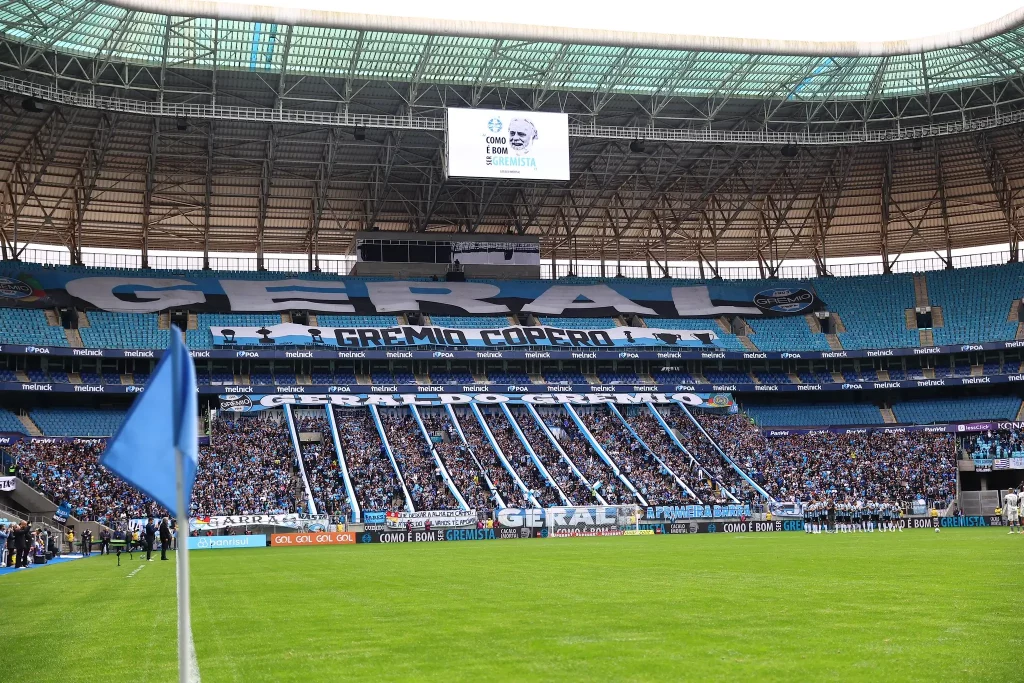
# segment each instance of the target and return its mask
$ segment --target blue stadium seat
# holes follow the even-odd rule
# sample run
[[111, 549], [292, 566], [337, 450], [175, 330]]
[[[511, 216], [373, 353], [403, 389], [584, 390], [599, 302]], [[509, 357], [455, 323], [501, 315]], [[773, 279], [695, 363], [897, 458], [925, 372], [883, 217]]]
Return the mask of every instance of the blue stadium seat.
[[170, 341], [170, 330], [158, 330], [158, 314], [115, 313], [100, 311], [91, 311], [86, 314], [91, 326], [78, 329], [84, 346], [92, 348], [157, 349], [166, 349]]
[[49, 326], [44, 310], [32, 309], [0, 308], [0, 343], [27, 345], [54, 346], [65, 347], [69, 345], [64, 329], [59, 326]]
[[775, 427], [790, 426], [869, 425], [883, 423], [882, 415], [877, 406], [870, 404], [850, 404], [772, 405], [743, 405], [744, 411], [760, 426]]
[[542, 325], [560, 328], [575, 329], [605, 329], [617, 327], [616, 321], [611, 318], [565, 318], [546, 317], [538, 319]]
[[759, 350], [766, 351], [782, 351], [795, 350], [828, 351], [830, 347], [825, 334], [811, 332], [807, 321], [801, 316], [781, 318], [756, 318], [752, 317], [746, 319], [754, 332], [750, 338]]
[[99, 409], [75, 408], [38, 408], [30, 410], [30, 417], [46, 436], [67, 436], [88, 437], [113, 436], [125, 417], [126, 411]]
[[1014, 420], [1022, 404], [1020, 397], [1004, 396], [983, 396], [981, 397], [908, 400], [893, 404], [892, 409], [899, 423], [922, 424], [982, 420]]
[[963, 344], [1014, 339], [1017, 328], [1017, 322], [1007, 320], [1013, 301], [1024, 296], [1024, 263], [929, 272], [925, 274], [931, 306], [941, 306], [944, 326], [933, 328], [934, 343], [941, 345]]
[[400, 324], [396, 315], [347, 315], [325, 314], [317, 314], [317, 325], [324, 327], [392, 327]]
[[15, 414], [5, 408], [0, 408], [0, 432], [5, 432], [26, 433], [27, 431]]
[[455, 328], [467, 328], [471, 329], [478, 328], [508, 327], [513, 325], [508, 317], [496, 316], [481, 316], [477, 317], [459, 316], [452, 316], [430, 315], [431, 324], [437, 326]]
[[829, 310], [838, 313], [847, 331], [837, 335], [845, 349], [857, 349], [919, 346], [918, 331], [906, 329], [905, 310], [915, 306], [913, 275], [907, 274], [827, 278], [816, 278], [811, 282]]
[[743, 351], [747, 350], [736, 335], [723, 332], [719, 326], [713, 319], [701, 318], [649, 318], [644, 320], [649, 327], [675, 330], [685, 330], [692, 331], [711, 330], [717, 337], [714, 345], [726, 350]]

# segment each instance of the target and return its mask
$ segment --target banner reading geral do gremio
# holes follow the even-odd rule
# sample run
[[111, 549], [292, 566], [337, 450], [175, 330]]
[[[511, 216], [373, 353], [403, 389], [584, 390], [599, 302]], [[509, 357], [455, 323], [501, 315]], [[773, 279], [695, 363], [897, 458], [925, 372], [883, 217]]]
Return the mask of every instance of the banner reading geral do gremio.
[[768, 288], [761, 284], [733, 282], [666, 284], [655, 281], [593, 282], [476, 280], [468, 282], [438, 282], [407, 280], [373, 280], [305, 275], [274, 280], [220, 277], [199, 272], [180, 274], [98, 272], [94, 275], [75, 270], [6, 262], [0, 265], [0, 305], [36, 308], [71, 307], [119, 312], [150, 313], [175, 308], [214, 312], [275, 312], [295, 310], [344, 314], [422, 312], [433, 315], [471, 315], [504, 316], [520, 312], [543, 316], [600, 317], [635, 314], [647, 317], [713, 317], [727, 315], [750, 317], [805, 314], [822, 306], [811, 283], [794, 280], [777, 282]]
[[541, 406], [570, 404], [579, 406], [612, 404], [629, 405], [674, 403], [712, 409], [731, 409], [735, 404], [731, 394], [654, 393], [547, 393], [525, 394], [489, 393], [424, 393], [402, 394], [291, 394], [245, 395], [231, 394], [220, 395], [221, 409], [237, 412], [252, 412], [276, 408], [286, 404], [298, 406], [313, 406], [334, 405], [346, 407], [361, 407], [366, 406], [389, 407], [461, 405], [469, 404], [492, 405], [503, 403], [528, 403]]

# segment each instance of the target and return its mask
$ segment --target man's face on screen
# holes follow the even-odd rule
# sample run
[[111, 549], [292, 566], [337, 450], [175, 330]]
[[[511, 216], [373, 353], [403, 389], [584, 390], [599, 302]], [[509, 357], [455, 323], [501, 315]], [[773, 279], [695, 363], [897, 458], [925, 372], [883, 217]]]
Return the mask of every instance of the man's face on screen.
[[509, 144], [516, 153], [523, 153], [527, 152], [537, 136], [536, 129], [530, 121], [523, 119], [513, 119], [510, 123], [508, 128]]

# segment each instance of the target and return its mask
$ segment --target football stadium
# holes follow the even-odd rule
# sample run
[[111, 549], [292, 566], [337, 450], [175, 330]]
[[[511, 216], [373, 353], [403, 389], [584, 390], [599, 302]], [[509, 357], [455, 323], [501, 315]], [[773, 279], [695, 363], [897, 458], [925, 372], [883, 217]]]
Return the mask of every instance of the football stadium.
[[600, 12], [524, 0], [504, 6], [328, 3], [179, 0], [11, 0], [0, 4], [0, 609], [5, 622], [0, 680], [92, 681], [481, 680], [1007, 680], [1021, 673], [1024, 467], [1024, 8], [986, 0], [947, 13], [923, 2], [843, 8], [796, 2], [691, 10], [658, 0]]

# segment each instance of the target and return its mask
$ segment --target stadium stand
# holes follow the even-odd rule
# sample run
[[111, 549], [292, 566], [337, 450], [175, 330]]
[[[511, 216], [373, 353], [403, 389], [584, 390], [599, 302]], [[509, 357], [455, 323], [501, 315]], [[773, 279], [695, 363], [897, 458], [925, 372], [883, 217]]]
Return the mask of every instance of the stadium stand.
[[[543, 507], [556, 506], [562, 504], [557, 492], [543, 476], [540, 470], [529, 455], [504, 413], [500, 412], [485, 415], [485, 420], [503, 454], [512, 466], [521, 480]], [[531, 448], [537, 449], [536, 444], [530, 444]], [[507, 499], [505, 504], [511, 504]]]
[[625, 425], [606, 408], [589, 409], [583, 408], [578, 411], [581, 419], [608, 455], [649, 504], [656, 505], [685, 503], [688, 497], [686, 493], [660, 466], [637, 438], [633, 436]]
[[533, 507], [529, 499], [515, 483], [513, 479], [498, 457], [477, 418], [469, 409], [459, 408], [455, 410], [457, 418], [469, 445], [484, 471], [501, 496], [506, 505], [510, 507]]
[[596, 501], [591, 491], [577, 475], [549, 438], [543, 432], [537, 422], [525, 407], [517, 406], [510, 408], [513, 416], [527, 440], [551, 477], [569, 500], [572, 505], [586, 505]]
[[392, 327], [400, 324], [397, 316], [385, 315], [347, 315], [319, 314], [317, 317], [317, 324], [323, 327]]
[[210, 327], [221, 327], [225, 328], [238, 327], [258, 327], [282, 324], [280, 314], [251, 314], [229, 313], [198, 313], [197, 318], [197, 330], [186, 330], [186, 346], [191, 349], [207, 349], [213, 347], [213, 338], [210, 332]]
[[138, 314], [91, 311], [86, 314], [91, 326], [78, 328], [84, 346], [93, 348], [156, 349], [166, 349], [170, 341], [170, 330], [162, 330], [158, 328], [158, 318], [156, 314]]
[[981, 396], [954, 398], [905, 400], [892, 404], [892, 410], [900, 423], [913, 424], [922, 424], [984, 420], [1014, 420], [1021, 406], [1021, 398], [1014, 396]]
[[731, 502], [726, 491], [739, 501], [746, 502], [752, 500], [752, 493], [740, 475], [727, 464], [715, 448], [711, 440], [715, 440], [724, 451], [731, 442], [731, 437], [724, 429], [717, 416], [707, 414], [697, 411], [694, 416], [708, 433], [708, 437], [704, 435], [678, 407], [670, 407], [661, 412], [667, 424], [675, 430], [682, 445], [698, 462], [702, 471], [709, 474], [714, 483], [715, 493], [704, 492], [701, 497], [705, 504]]
[[973, 459], [1015, 458], [1024, 457], [1024, 432], [1018, 428], [982, 433], [971, 439], [964, 439], [964, 446], [966, 453]]
[[577, 467], [592, 484], [599, 485], [599, 493], [609, 504], [616, 505], [634, 504], [638, 502], [633, 494], [615, 475], [611, 467], [603, 460], [567, 413], [560, 411], [541, 413], [542, 418], [552, 427], [556, 427], [561, 434], [560, 443], [562, 448]]
[[714, 320], [703, 318], [650, 318], [645, 320], [648, 326], [658, 328], [673, 330], [710, 330], [718, 336], [713, 344], [726, 350], [739, 351], [747, 350], [740, 341], [738, 336], [734, 334], [723, 332]]
[[942, 307], [943, 326], [933, 329], [935, 344], [963, 344], [1014, 339], [1018, 322], [1007, 320], [1012, 303], [1024, 296], [1024, 264], [1017, 263], [991, 267], [936, 271], [925, 273], [928, 288], [929, 302], [934, 307]]
[[499, 327], [508, 327], [513, 325], [508, 317], [494, 316], [481, 316], [477, 317], [463, 316], [454, 316], [432, 315], [430, 319], [431, 324], [435, 326], [454, 328], [465, 328], [469, 329]]
[[617, 324], [615, 320], [611, 318], [604, 318], [596, 317], [592, 318], [552, 317], [538, 318], [541, 325], [567, 329], [601, 329], [614, 328]]
[[44, 310], [30, 309], [4, 308], [0, 307], [0, 343], [28, 345], [41, 345], [65, 347], [69, 345], [62, 327], [48, 325]]
[[46, 436], [93, 437], [114, 436], [127, 411], [84, 408], [32, 408], [30, 412], [30, 418]]
[[[499, 506], [487, 486], [480, 467], [476, 465], [468, 448], [463, 444], [446, 412], [430, 411], [425, 410], [420, 413], [428, 434], [432, 437], [434, 448], [463, 498], [471, 509], [488, 511], [495, 509]], [[471, 446], [482, 455], [482, 444], [475, 443]], [[492, 475], [492, 482], [497, 486]], [[499, 493], [505, 492], [499, 488]]]
[[4, 432], [15, 433], [26, 433], [26, 428], [14, 413], [4, 408], [0, 408], [0, 433]]
[[625, 416], [627, 420], [647, 446], [683, 481], [701, 503], [712, 502], [715, 498], [715, 485], [711, 474], [704, 470], [696, 460], [678, 447], [647, 407], [635, 407], [629, 406]]
[[367, 410], [334, 408], [334, 412], [341, 446], [357, 500], [364, 514], [368, 511], [384, 511], [390, 509], [404, 509], [405, 503], [401, 485], [385, 452], [377, 430]]
[[908, 274], [894, 274], [836, 278], [818, 278], [813, 280], [813, 285], [829, 310], [839, 314], [846, 330], [837, 334], [844, 349], [854, 349], [911, 347], [920, 345], [917, 331], [906, 329], [905, 310], [914, 308], [915, 301], [914, 294], [913, 276]]
[[328, 514], [350, 519], [351, 510], [334, 446], [329, 424], [326, 417], [314, 416], [298, 417], [296, 426], [299, 432], [312, 432], [321, 434], [321, 441], [306, 441], [301, 444], [301, 452], [305, 473], [319, 514]]
[[744, 411], [760, 426], [816, 426], [839, 425], [861, 425], [882, 424], [884, 421], [881, 413], [876, 405], [862, 403], [838, 403], [834, 404], [768, 405], [747, 404], [743, 406]]
[[381, 420], [393, 454], [397, 462], [407, 489], [416, 510], [451, 509], [459, 509], [459, 505], [446, 484], [421, 431], [410, 413], [395, 411], [381, 411]]
[[839, 500], [887, 502], [904, 505], [920, 496], [944, 508], [956, 494], [956, 444], [954, 435], [922, 433], [886, 434], [878, 431], [870, 434], [843, 435], [828, 433], [805, 434], [765, 439], [754, 425], [741, 415], [715, 418], [726, 425], [732, 436], [727, 451], [732, 459], [776, 500], [813, 501], [832, 495]]
[[750, 317], [748, 323], [755, 333], [750, 338], [758, 349], [765, 351], [807, 350], [826, 351], [830, 349], [826, 336], [821, 333], [815, 333], [811, 331], [806, 320], [802, 317], [778, 318], [758, 318]]

